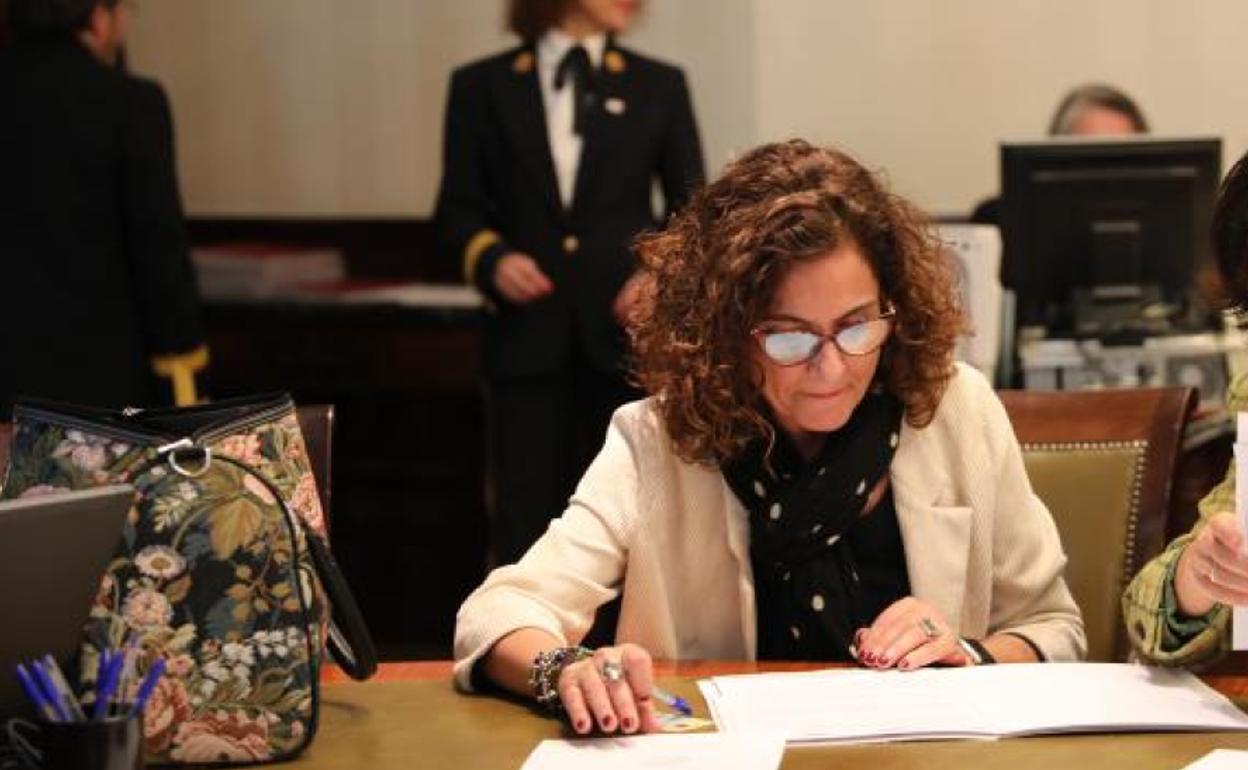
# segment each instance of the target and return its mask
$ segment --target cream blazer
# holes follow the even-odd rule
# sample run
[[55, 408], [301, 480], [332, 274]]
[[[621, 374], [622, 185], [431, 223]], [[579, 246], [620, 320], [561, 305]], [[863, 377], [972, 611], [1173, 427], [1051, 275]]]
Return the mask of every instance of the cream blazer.
[[[687, 463], [676, 456], [651, 399], [626, 404], [615, 413], [602, 450], [584, 476], [565, 511], [517, 564], [497, 568], [464, 602], [457, 616], [454, 677], [460, 687], [469, 690], [472, 665], [500, 638], [521, 627], [541, 628], [568, 644], [576, 644], [589, 629], [598, 607], [623, 593], [616, 641], [641, 644], [657, 659], [753, 660], [756, 653], [755, 610], [747, 513], [716, 467]], [[959, 363], [930, 425], [918, 430], [904, 424], [890, 475], [913, 595], [934, 605], [961, 635], [976, 638], [1003, 631], [1019, 632], [1033, 642], [1048, 660], [1075, 660], [1085, 655], [1085, 638], [1081, 617], [1062, 576], [1066, 558], [1051, 514], [1031, 489], [1017, 441], [1001, 403], [981, 373]]]

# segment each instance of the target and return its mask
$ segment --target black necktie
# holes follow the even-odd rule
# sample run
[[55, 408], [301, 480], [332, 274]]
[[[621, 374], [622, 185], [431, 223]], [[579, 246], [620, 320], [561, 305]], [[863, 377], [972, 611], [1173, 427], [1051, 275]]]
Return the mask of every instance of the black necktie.
[[558, 65], [554, 81], [556, 90], [561, 90], [570, 76], [572, 81], [574, 109], [573, 118], [573, 130], [575, 134], [581, 135], [586, 122], [588, 111], [594, 99], [594, 74], [587, 51], [582, 45], [575, 45], [567, 52]]

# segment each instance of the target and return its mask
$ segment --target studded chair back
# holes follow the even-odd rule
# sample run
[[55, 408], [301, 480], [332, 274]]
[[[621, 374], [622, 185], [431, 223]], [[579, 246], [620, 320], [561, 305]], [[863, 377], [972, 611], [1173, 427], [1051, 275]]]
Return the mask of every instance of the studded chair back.
[[1185, 425], [1196, 403], [1196, 392], [1188, 387], [1074, 392], [1001, 391], [1000, 395], [1024, 451], [1024, 459], [1033, 488], [1053, 513], [1069, 560], [1065, 577], [1083, 613], [1088, 640], [1088, 658], [1094, 661], [1125, 661], [1130, 647], [1121, 621], [1120, 596], [1126, 584], [1143, 565], [1164, 548], [1175, 466]]

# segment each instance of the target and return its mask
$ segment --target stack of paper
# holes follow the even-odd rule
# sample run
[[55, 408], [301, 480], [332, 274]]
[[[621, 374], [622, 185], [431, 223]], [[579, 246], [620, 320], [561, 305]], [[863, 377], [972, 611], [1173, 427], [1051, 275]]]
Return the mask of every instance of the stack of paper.
[[275, 297], [295, 291], [303, 284], [319, 284], [340, 281], [346, 276], [343, 255], [335, 249], [304, 248], [263, 243], [231, 243], [193, 249], [192, 256], [201, 296], [207, 299], [249, 299]]
[[774, 770], [780, 766], [785, 744], [781, 734], [756, 733], [740, 734], [715, 733], [680, 735], [651, 735], [566, 741], [556, 740], [543, 741], [529, 756], [520, 770], [644, 770], [649, 767], [658, 770], [703, 770], [710, 767], [719, 770]]
[[1248, 730], [1248, 718], [1227, 699], [1187, 672], [1121, 664], [1044, 663], [919, 670], [915, 672], [844, 670], [718, 677], [698, 683], [720, 730], [734, 733], [758, 730], [783, 732], [789, 742], [866, 742], [947, 738], [987, 739], [1043, 733], [1092, 732]]
[[1222, 749], [1218, 749], [1206, 755], [1200, 759], [1184, 768], [1184, 770], [1242, 770], [1248, 766], [1248, 751]]

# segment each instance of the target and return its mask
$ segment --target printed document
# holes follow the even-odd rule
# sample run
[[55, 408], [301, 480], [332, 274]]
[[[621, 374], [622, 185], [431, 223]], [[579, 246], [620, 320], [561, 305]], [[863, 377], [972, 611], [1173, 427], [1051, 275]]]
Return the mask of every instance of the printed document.
[[783, 732], [788, 742], [864, 742], [958, 738], [981, 739], [1049, 733], [1096, 732], [1248, 730], [1248, 718], [1226, 698], [1186, 671], [1125, 664], [1079, 663], [1000, 664], [996, 665], [913, 671], [834, 670], [715, 677], [698, 683], [719, 729], [728, 733], [762, 730]]
[[702, 770], [707, 767], [722, 770], [776, 770], [780, 765], [785, 745], [783, 736], [777, 733], [749, 732], [737, 734], [713, 733], [681, 734], [663, 734], [543, 741], [529, 756], [520, 770]]

